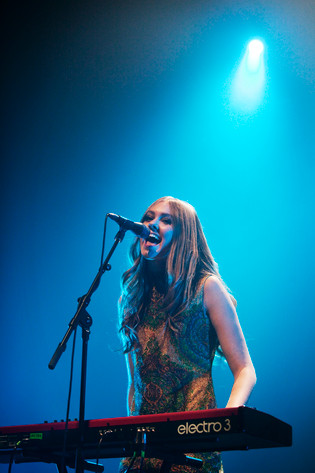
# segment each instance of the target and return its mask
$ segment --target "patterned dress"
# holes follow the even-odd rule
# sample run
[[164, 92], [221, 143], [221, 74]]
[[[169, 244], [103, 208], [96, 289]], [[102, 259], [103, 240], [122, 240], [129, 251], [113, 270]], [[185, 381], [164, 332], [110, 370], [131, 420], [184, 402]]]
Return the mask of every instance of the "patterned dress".
[[[166, 323], [167, 317], [163, 309], [163, 297], [153, 287], [151, 301], [137, 331], [140, 347], [131, 352], [134, 368], [134, 395], [129, 407], [131, 415], [138, 415], [208, 409], [215, 408], [216, 404], [211, 373], [211, 369], [218, 342], [216, 334], [203, 305], [203, 297], [204, 279], [201, 283], [195, 297], [189, 306], [176, 320], [177, 332], [172, 331]], [[220, 455], [216, 452], [204, 454], [186, 454], [203, 460], [203, 467], [197, 470], [193, 467], [173, 465], [170, 471], [184, 473], [223, 473]], [[158, 473], [163, 462], [158, 459], [145, 459], [143, 471], [150, 473]], [[121, 461], [120, 472], [126, 471], [130, 462], [128, 458]], [[140, 463], [137, 459], [132, 466], [132, 470], [139, 468]]]

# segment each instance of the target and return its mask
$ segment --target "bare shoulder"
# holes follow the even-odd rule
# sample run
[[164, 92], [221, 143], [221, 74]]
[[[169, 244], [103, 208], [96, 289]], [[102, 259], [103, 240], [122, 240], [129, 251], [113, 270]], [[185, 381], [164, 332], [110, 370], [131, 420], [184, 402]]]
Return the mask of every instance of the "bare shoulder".
[[213, 322], [214, 322], [218, 319], [222, 320], [223, 317], [228, 318], [234, 318], [236, 315], [235, 308], [236, 302], [234, 298], [230, 295], [225, 286], [223, 282], [216, 276], [214, 275], [209, 277], [206, 281], [204, 288], [204, 304]]
[[209, 302], [219, 300], [226, 300], [224, 299], [230, 300], [230, 296], [221, 280], [216, 276], [214, 275], [210, 275], [212, 276], [208, 277], [205, 283], [204, 290], [204, 294], [205, 300], [208, 300]]

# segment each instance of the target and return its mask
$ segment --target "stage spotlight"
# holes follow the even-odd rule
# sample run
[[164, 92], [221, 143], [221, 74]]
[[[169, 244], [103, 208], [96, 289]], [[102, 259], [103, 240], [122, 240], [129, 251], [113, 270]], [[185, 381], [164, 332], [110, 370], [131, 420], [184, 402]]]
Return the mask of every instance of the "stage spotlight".
[[255, 113], [260, 107], [264, 99], [266, 84], [266, 71], [264, 55], [264, 45], [262, 41], [258, 39], [253, 39], [248, 44], [244, 54], [232, 78], [230, 88], [230, 107], [233, 112], [247, 115]]
[[257, 39], [252, 39], [249, 43], [247, 47], [247, 64], [248, 70], [252, 72], [256, 72], [258, 71], [262, 61], [263, 57], [264, 46], [261, 40]]

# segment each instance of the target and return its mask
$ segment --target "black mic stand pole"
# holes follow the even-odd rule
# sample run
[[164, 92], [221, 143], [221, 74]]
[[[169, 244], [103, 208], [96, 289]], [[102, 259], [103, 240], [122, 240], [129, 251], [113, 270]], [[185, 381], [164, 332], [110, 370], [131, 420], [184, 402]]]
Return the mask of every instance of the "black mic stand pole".
[[[78, 308], [74, 316], [70, 322], [69, 327], [64, 337], [58, 346], [48, 365], [49, 369], [54, 369], [63, 352], [66, 350], [66, 345], [73, 331], [80, 325], [82, 329], [82, 354], [81, 375], [80, 398], [79, 421], [79, 442], [76, 453], [76, 473], [84, 473], [84, 460], [82, 457], [82, 449], [84, 442], [84, 426], [85, 404], [86, 383], [87, 363], [87, 352], [90, 329], [93, 320], [86, 310], [86, 308], [89, 304], [92, 295], [98, 287], [102, 276], [106, 270], [112, 269], [108, 263], [118, 244], [123, 241], [126, 230], [124, 230], [122, 225], [115, 237], [115, 241], [104, 262], [101, 266], [87, 294], [78, 299]], [[95, 465], [95, 471], [103, 471], [99, 465]], [[91, 471], [92, 466], [89, 462], [89, 470]]]

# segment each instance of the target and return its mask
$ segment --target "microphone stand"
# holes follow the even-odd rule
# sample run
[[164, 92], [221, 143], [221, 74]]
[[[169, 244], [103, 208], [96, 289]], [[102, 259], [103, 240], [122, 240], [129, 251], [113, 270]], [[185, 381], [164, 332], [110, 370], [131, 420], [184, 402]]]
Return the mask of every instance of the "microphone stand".
[[[78, 308], [70, 323], [67, 331], [62, 340], [57, 347], [53, 356], [48, 365], [49, 369], [54, 369], [63, 352], [66, 350], [66, 344], [73, 332], [79, 324], [82, 329], [82, 354], [81, 375], [80, 398], [79, 421], [79, 441], [76, 453], [76, 473], [84, 473], [84, 460], [82, 457], [82, 449], [84, 442], [84, 425], [85, 403], [86, 383], [87, 361], [87, 353], [90, 330], [92, 323], [92, 319], [86, 310], [92, 295], [99, 286], [101, 278], [105, 271], [109, 271], [111, 267], [108, 263], [118, 244], [122, 242], [126, 231], [122, 225], [115, 237], [115, 241], [104, 262], [101, 266], [87, 294], [78, 299]], [[88, 466], [90, 471], [103, 471], [100, 466], [95, 464], [95, 469], [90, 462]]]

